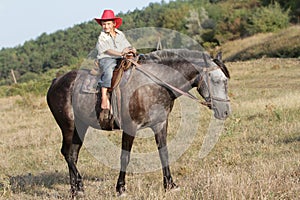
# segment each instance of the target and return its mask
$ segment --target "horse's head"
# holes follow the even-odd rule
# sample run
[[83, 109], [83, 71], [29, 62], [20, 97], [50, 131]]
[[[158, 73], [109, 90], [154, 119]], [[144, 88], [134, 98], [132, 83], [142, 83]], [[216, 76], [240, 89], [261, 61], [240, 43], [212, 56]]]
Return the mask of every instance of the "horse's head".
[[[231, 112], [230, 101], [228, 95], [228, 80], [230, 77], [229, 72], [226, 67], [224, 63], [222, 62], [220, 58], [215, 58], [212, 66], [207, 67], [203, 68], [203, 70], [200, 74], [198, 81], [198, 85], [197, 89], [200, 95], [205, 99], [205, 103], [208, 107], [214, 111], [214, 116], [218, 119], [225, 119], [229, 116]], [[206, 64], [208, 62], [205, 60]], [[204, 59], [206, 59], [205, 57], [204, 55]]]
[[[207, 53], [196, 51], [192, 51], [184, 49], [177, 49], [173, 50], [165, 50], [153, 52], [146, 55], [147, 56], [146, 60], [151, 63], [152, 62], [162, 64], [171, 67], [177, 71], [184, 75], [185, 81], [188, 80], [190, 81], [192, 87], [197, 87], [198, 92], [205, 100], [205, 104], [214, 111], [214, 116], [218, 119], [224, 119], [228, 117], [231, 112], [230, 103], [227, 90], [228, 84], [228, 80], [230, 77], [229, 72], [226, 67], [224, 63], [222, 62], [221, 53], [218, 54], [216, 58], [212, 61], [210, 57]], [[180, 79], [177, 77], [176, 79], [172, 79], [177, 81], [177, 86]], [[186, 85], [183, 80], [181, 85]], [[205, 67], [201, 66], [205, 65]]]

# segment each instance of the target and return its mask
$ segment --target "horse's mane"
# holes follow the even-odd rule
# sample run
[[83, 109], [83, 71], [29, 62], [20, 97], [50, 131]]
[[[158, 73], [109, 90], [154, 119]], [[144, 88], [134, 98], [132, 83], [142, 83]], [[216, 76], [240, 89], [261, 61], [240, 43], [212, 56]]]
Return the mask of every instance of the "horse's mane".
[[[165, 50], [160, 50], [152, 52], [149, 53], [145, 55], [145, 62], [152, 62], [164, 64], [166, 63], [173, 62], [175, 62], [173, 63], [185, 61], [193, 63], [205, 62], [205, 58], [208, 62], [210, 62], [211, 58], [210, 57], [206, 52], [202, 51], [191, 50], [185, 49], [167, 49]], [[208, 65], [211, 63], [206, 64]]]
[[196, 64], [193, 66], [196, 66], [209, 67], [213, 65], [213, 63], [217, 64], [226, 76], [227, 78], [231, 78], [228, 70], [226, 66], [222, 61], [221, 51], [218, 55], [212, 62], [212, 59], [208, 53], [204, 51], [200, 51], [184, 49], [167, 49], [165, 50], [160, 50], [152, 52], [149, 53], [145, 55], [145, 61], [143, 62], [153, 62], [161, 64], [176, 63], [188, 62], [192, 64]]

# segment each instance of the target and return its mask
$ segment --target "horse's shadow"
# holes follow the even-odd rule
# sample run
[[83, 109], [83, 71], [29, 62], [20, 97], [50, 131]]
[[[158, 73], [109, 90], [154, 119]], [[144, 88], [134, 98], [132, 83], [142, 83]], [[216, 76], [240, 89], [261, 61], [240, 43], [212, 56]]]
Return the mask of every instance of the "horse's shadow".
[[[23, 192], [29, 194], [33, 194], [39, 196], [51, 196], [55, 195], [58, 198], [62, 195], [58, 194], [58, 193], [57, 189], [58, 185], [65, 185], [67, 188], [69, 185], [68, 173], [54, 172], [44, 172], [46, 173], [42, 173], [35, 175], [31, 175], [33, 174], [29, 173], [25, 175], [21, 175], [13, 176], [9, 177], [10, 190], [14, 193], [21, 193]], [[93, 181], [101, 181], [104, 179], [100, 178], [91, 177], [87, 176], [89, 177], [85, 177], [85, 179]], [[49, 194], [49, 190], [43, 190], [40, 188], [45, 188], [51, 190], [53, 194]]]
[[286, 138], [283, 140], [283, 143], [288, 144], [289, 143], [300, 142], [300, 136], [294, 136]]
[[13, 176], [9, 177], [9, 180], [10, 186], [13, 192], [16, 192], [25, 191], [29, 188], [33, 189], [31, 188], [38, 186], [42, 186], [50, 189], [53, 188], [53, 185], [58, 184], [68, 184], [67, 179], [67, 174], [56, 172], [53, 172], [49, 173], [42, 173], [37, 175], [33, 175], [29, 173], [25, 175], [21, 175]]

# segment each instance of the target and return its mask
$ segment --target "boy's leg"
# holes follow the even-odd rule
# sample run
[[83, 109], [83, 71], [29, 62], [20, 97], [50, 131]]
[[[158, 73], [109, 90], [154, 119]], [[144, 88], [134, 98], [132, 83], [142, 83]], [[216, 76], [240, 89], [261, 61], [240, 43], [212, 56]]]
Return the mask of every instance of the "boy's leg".
[[102, 96], [101, 107], [103, 109], [110, 109], [110, 105], [107, 94], [107, 88], [103, 87], [101, 89]]
[[110, 58], [104, 58], [100, 60], [100, 66], [102, 67], [103, 73], [100, 80], [99, 80], [98, 84], [101, 88], [102, 96], [101, 108], [104, 109], [110, 109], [109, 101], [108, 98], [107, 93], [107, 89], [111, 87], [111, 81], [113, 74], [113, 70], [115, 69], [117, 62], [116, 64], [116, 59]]

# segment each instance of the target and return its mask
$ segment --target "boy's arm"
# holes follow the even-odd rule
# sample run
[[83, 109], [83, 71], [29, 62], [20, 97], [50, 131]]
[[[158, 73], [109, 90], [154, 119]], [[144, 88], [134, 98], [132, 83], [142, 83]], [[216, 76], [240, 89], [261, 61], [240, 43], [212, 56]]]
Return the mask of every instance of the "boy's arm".
[[110, 49], [106, 50], [105, 53], [110, 55], [113, 56], [119, 56], [121, 57], [128, 53], [132, 51], [135, 53], [136, 53], [136, 49], [133, 47], [127, 47], [125, 48], [124, 48], [122, 52], [120, 52]]
[[110, 49], [109, 49], [105, 51], [105, 53], [110, 55], [113, 56], [118, 56], [122, 57], [122, 55], [123, 57], [122, 52], [120, 52]]

